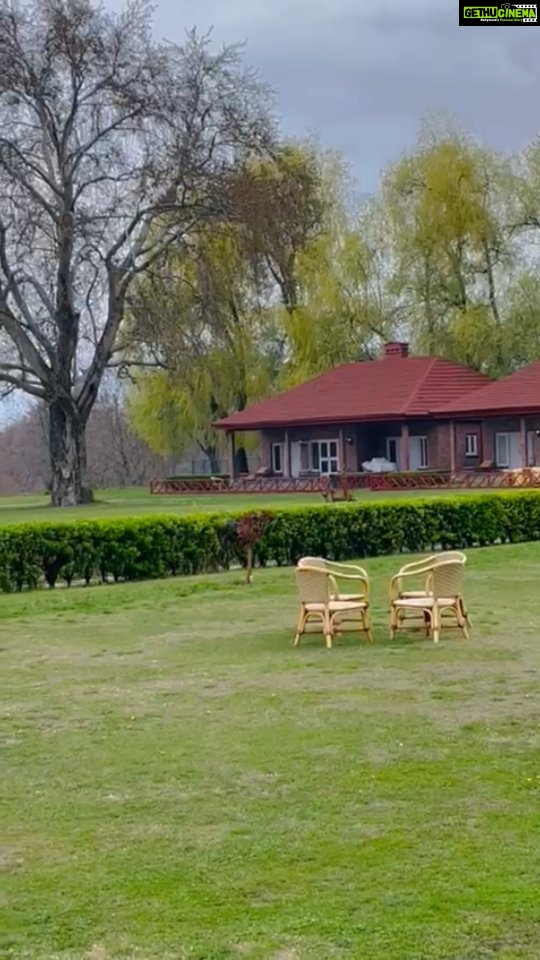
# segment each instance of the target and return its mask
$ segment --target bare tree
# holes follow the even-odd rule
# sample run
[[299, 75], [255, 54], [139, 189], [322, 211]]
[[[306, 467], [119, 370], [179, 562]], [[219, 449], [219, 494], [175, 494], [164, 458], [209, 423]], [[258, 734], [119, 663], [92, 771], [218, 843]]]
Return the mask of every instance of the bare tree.
[[119, 360], [127, 344], [122, 339], [126, 300], [132, 280], [159, 260], [173, 241], [186, 242], [195, 226], [221, 212], [221, 185], [233, 168], [269, 143], [273, 134], [266, 89], [242, 66], [237, 47], [212, 53], [208, 39], [191, 32], [182, 46], [154, 44], [151, 35], [150, 8], [145, 0], [134, 0], [118, 15], [109, 14], [89, 0], [33, 0], [26, 5], [0, 0], [0, 378], [6, 390], [21, 390], [43, 401], [47, 409], [53, 505], [75, 504], [84, 500], [86, 484], [86, 426], [106, 368]]
[[89, 420], [88, 429], [88, 475], [91, 483], [100, 488], [135, 486], [140, 487], [156, 477], [168, 472], [172, 465], [151, 450], [145, 442], [135, 433], [128, 420], [122, 402], [122, 397], [118, 389], [112, 389], [107, 386], [101, 390], [99, 399]]
[[[123, 409], [121, 392], [105, 383], [89, 418], [86, 435], [87, 443], [88, 479], [91, 485], [101, 489], [131, 486], [141, 487], [154, 478], [171, 472], [175, 468], [173, 463], [154, 453], [133, 430]], [[36, 492], [43, 493], [50, 485], [50, 468], [47, 449], [47, 415], [44, 405], [37, 403], [31, 405], [22, 417], [6, 425], [0, 431], [0, 494]]]

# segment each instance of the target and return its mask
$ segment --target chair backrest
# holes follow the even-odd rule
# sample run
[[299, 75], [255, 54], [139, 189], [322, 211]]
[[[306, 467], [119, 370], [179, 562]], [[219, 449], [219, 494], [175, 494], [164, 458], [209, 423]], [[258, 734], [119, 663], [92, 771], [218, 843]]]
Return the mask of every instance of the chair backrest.
[[363, 568], [357, 565], [338, 562], [319, 557], [302, 557], [298, 563], [298, 567], [308, 567], [317, 568], [325, 571], [330, 574], [331, 592], [337, 595], [339, 592], [339, 586], [335, 579], [344, 578], [350, 580], [356, 580], [358, 585], [362, 588], [359, 592], [369, 598], [370, 586], [370, 580], [367, 571]]
[[340, 562], [335, 561], [320, 557], [303, 557], [298, 562], [298, 566], [304, 566], [319, 567], [337, 576], [342, 575], [357, 576], [368, 581], [369, 577], [366, 570], [358, 565]]
[[330, 600], [331, 586], [330, 577], [323, 568], [303, 565], [303, 566], [298, 565], [295, 571], [296, 580], [300, 601], [304, 603], [326, 603]]
[[442, 598], [446, 597], [451, 598], [462, 595], [463, 583], [464, 560], [453, 559], [445, 562], [439, 562], [433, 566], [430, 576], [430, 581], [431, 589], [435, 598]]
[[416, 561], [413, 561], [401, 567], [400, 572], [412, 572], [417, 571], [424, 574], [426, 568], [430, 568], [436, 564], [445, 563], [453, 560], [458, 561], [464, 564], [467, 560], [466, 555], [460, 551], [442, 551], [442, 552], [424, 557]]
[[438, 563], [444, 563], [448, 561], [458, 561], [464, 564], [467, 562], [467, 558], [466, 554], [461, 551], [450, 550], [448, 551], [442, 551], [441, 553], [434, 555], [433, 559]]
[[298, 562], [297, 567], [307, 567], [318, 568], [323, 570], [327, 570], [327, 562], [324, 558], [320, 557], [311, 557], [302, 557]]

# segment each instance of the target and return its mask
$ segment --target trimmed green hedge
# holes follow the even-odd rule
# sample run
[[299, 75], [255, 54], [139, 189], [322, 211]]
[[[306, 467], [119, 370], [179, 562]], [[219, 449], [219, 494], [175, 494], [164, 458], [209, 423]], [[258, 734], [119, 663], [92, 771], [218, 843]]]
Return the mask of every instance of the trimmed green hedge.
[[[8, 591], [35, 588], [44, 582], [53, 587], [59, 580], [65, 583], [156, 578], [228, 569], [232, 564], [244, 561], [234, 535], [234, 515], [172, 516], [109, 520], [31, 523], [0, 528], [0, 590]], [[271, 520], [254, 554], [258, 563], [295, 564], [301, 555], [323, 555], [331, 559], [342, 560], [387, 554], [531, 540], [540, 540], [540, 492], [506, 493], [331, 506], [317, 506], [268, 511]]]

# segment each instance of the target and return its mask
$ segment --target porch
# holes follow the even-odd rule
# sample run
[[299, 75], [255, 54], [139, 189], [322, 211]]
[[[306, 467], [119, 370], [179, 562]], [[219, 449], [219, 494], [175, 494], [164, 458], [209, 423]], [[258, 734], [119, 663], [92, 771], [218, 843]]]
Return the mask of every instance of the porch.
[[[302, 480], [331, 477], [340, 474], [356, 475], [366, 472], [364, 464], [374, 459], [388, 460], [388, 472], [403, 474], [414, 473], [448, 473], [453, 475], [461, 471], [476, 471], [480, 469], [511, 470], [540, 466], [540, 416], [509, 419], [487, 418], [482, 420], [452, 421], [419, 420], [354, 423], [261, 430], [257, 476], [287, 480]], [[231, 473], [233, 480], [239, 478], [238, 470], [233, 470], [236, 459], [235, 434], [229, 433]]]
[[[383, 459], [389, 462], [389, 471], [402, 472], [450, 469], [449, 457], [444, 455], [444, 445], [441, 441], [439, 424], [426, 422], [402, 423], [389, 421], [370, 423], [268, 429], [260, 431], [259, 467], [255, 475], [280, 480], [304, 480], [330, 477], [342, 474], [370, 474], [362, 465], [374, 459]], [[237, 461], [235, 433], [229, 434], [229, 461], [232, 467]], [[232, 480], [241, 479], [238, 470], [231, 469]]]

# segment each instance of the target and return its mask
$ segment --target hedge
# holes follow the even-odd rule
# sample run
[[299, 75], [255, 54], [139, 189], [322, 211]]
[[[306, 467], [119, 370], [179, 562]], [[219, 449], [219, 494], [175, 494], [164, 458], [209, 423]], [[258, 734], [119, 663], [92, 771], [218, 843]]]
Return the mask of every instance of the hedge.
[[[87, 521], [31, 523], [0, 528], [0, 590], [8, 591], [35, 588], [44, 582], [53, 588], [56, 583], [133, 580], [192, 574], [226, 569], [243, 559], [234, 535], [234, 522], [245, 514], [212, 514]], [[301, 555], [321, 555], [337, 560], [447, 548], [457, 548], [540, 539], [540, 491], [510, 493], [352, 504], [335, 507], [327, 505], [267, 511], [270, 520], [254, 556], [259, 564], [293, 565]]]

